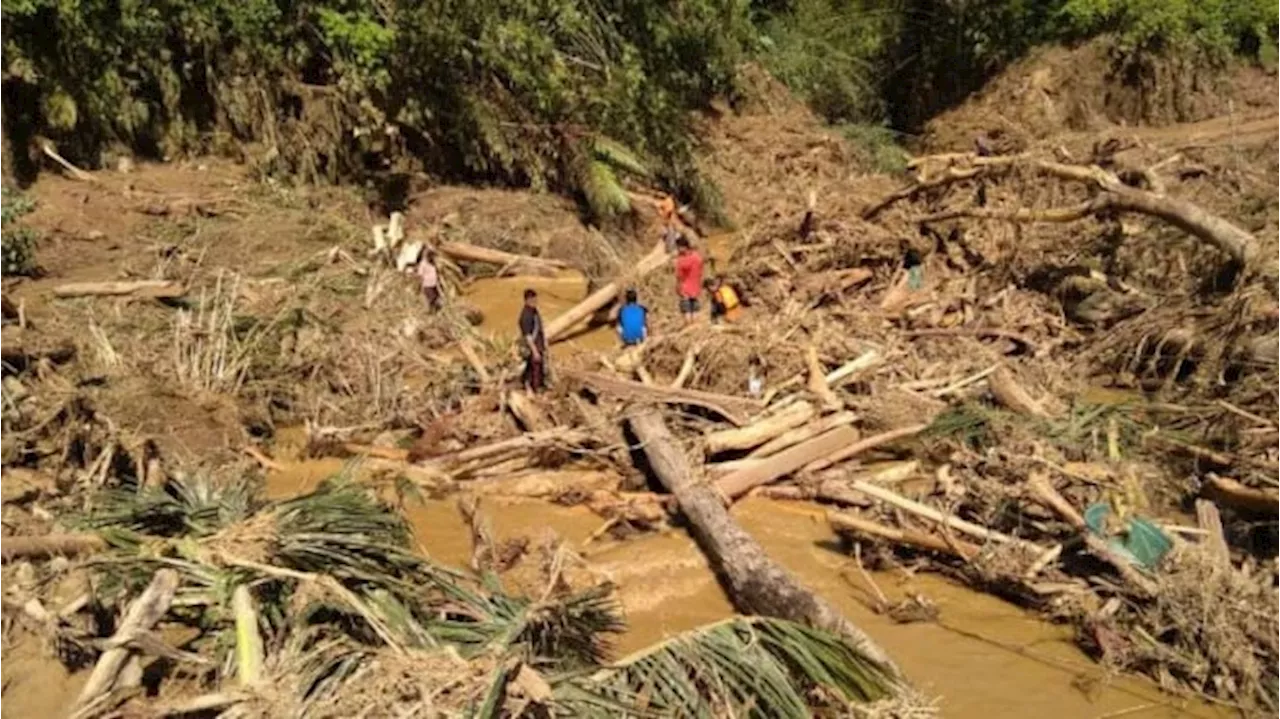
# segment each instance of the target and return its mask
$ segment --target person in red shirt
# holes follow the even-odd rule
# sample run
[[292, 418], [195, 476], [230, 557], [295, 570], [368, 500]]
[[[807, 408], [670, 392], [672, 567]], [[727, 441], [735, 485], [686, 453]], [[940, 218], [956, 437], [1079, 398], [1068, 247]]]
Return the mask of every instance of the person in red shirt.
[[695, 319], [699, 309], [699, 297], [701, 292], [703, 279], [703, 257], [696, 251], [691, 248], [687, 239], [681, 237], [676, 243], [678, 253], [674, 263], [681, 311], [686, 324], [691, 324]]

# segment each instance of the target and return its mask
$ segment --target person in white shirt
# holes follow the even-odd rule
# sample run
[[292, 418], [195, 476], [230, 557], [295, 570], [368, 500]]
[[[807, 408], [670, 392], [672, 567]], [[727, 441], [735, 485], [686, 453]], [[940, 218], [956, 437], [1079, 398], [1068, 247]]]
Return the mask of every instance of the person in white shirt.
[[423, 255], [419, 263], [417, 271], [428, 312], [435, 312], [441, 307], [441, 295], [439, 285], [439, 273], [436, 264], [436, 253], [432, 250], [427, 250]]

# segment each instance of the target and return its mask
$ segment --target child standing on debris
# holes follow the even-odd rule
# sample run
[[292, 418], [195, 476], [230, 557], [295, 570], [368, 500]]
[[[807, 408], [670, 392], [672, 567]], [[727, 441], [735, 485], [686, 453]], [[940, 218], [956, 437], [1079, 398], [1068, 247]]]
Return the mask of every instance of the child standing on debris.
[[708, 280], [707, 285], [711, 298], [711, 316], [713, 323], [717, 322], [722, 319], [729, 322], [735, 322], [741, 314], [741, 303], [737, 293], [731, 285], [724, 281], [723, 277], [716, 277]]
[[439, 285], [439, 272], [436, 264], [437, 258], [435, 251], [428, 248], [421, 256], [417, 271], [428, 312], [433, 314], [441, 307], [441, 295]]
[[634, 346], [642, 343], [648, 338], [647, 308], [639, 304], [637, 292], [633, 287], [625, 292], [625, 302], [619, 311], [618, 318], [618, 335], [624, 346]]
[[524, 306], [521, 312], [518, 323], [521, 336], [521, 349], [525, 359], [525, 367], [523, 375], [523, 383], [526, 391], [535, 393], [545, 390], [545, 367], [546, 341], [542, 320], [538, 308], [537, 291], [527, 288], [524, 292]]
[[682, 237], [676, 241], [678, 255], [674, 263], [680, 307], [686, 325], [694, 323], [699, 308], [699, 297], [702, 289], [704, 264], [702, 256], [690, 247], [688, 240]]

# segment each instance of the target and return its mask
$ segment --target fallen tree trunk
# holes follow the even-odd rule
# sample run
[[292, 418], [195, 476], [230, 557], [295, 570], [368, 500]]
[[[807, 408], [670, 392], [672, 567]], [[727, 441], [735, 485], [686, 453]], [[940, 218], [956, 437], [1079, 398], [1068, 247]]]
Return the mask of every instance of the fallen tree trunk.
[[695, 474], [683, 450], [667, 429], [660, 415], [652, 409], [638, 411], [629, 418], [630, 427], [641, 443], [655, 475], [676, 498], [684, 515], [688, 520], [694, 536], [721, 578], [732, 601], [740, 611], [798, 621], [839, 634], [861, 653], [883, 665], [892, 675], [901, 678], [901, 673], [883, 649], [824, 600], [800, 585], [785, 569], [769, 558], [761, 546], [732, 519], [715, 489]]
[[568, 263], [556, 260], [516, 254], [459, 242], [445, 242], [438, 246], [437, 251], [453, 260], [497, 265], [532, 274], [553, 274], [569, 267]]
[[0, 552], [5, 563], [15, 559], [42, 559], [58, 556], [65, 556], [69, 557], [101, 550], [106, 548], [106, 543], [98, 534], [55, 534], [40, 536], [10, 536], [4, 538]]
[[640, 260], [632, 271], [600, 288], [576, 305], [555, 318], [545, 326], [544, 333], [548, 343], [558, 340], [567, 331], [609, 305], [621, 294], [627, 284], [643, 277], [665, 264], [668, 256], [664, 242], [659, 242], [647, 255]]
[[561, 373], [564, 378], [575, 380], [592, 387], [600, 392], [631, 401], [645, 401], [696, 406], [712, 411], [739, 427], [743, 426], [746, 418], [763, 409], [763, 403], [755, 400], [707, 392], [643, 384], [598, 373], [566, 370]]
[[1253, 235], [1225, 219], [1209, 212], [1192, 202], [1133, 187], [1124, 183], [1116, 175], [1097, 166], [1082, 166], [1030, 159], [1024, 156], [972, 158], [968, 169], [949, 168], [947, 175], [892, 194], [863, 213], [866, 220], [897, 200], [912, 196], [923, 189], [978, 176], [990, 170], [1017, 166], [1038, 171], [1062, 179], [1091, 185], [1102, 191], [1094, 200], [1074, 207], [1035, 211], [1024, 209], [1007, 211], [976, 207], [964, 208], [919, 218], [919, 222], [937, 221], [963, 216], [986, 217], [1019, 221], [1040, 221], [1063, 222], [1094, 214], [1117, 211], [1138, 213], [1160, 219], [1221, 250], [1242, 266], [1251, 267], [1257, 260], [1258, 244]]
[[[6, 367], [6, 371], [22, 372], [41, 361], [46, 359], [55, 364], [62, 364], [74, 358], [77, 352], [76, 347], [70, 341], [64, 340], [54, 343], [41, 341], [26, 331], [14, 328], [16, 331], [5, 332], [0, 352], [0, 359]], [[35, 340], [28, 343], [28, 339]]]
[[1280, 508], [1280, 493], [1273, 489], [1260, 489], [1249, 487], [1235, 480], [1210, 474], [1205, 485], [1206, 494], [1220, 504], [1231, 508], [1255, 513], [1275, 515]]
[[721, 492], [730, 499], [737, 499], [756, 487], [768, 483], [797, 470], [818, 459], [857, 442], [860, 436], [856, 428], [841, 426], [813, 439], [794, 446], [745, 469], [737, 471], [718, 480], [717, 485]]
[[170, 299], [180, 297], [186, 293], [180, 282], [167, 280], [140, 280], [134, 281], [70, 283], [57, 286], [53, 291], [54, 296], [64, 298], [87, 296], [121, 296], [128, 295], [159, 299]]
[[751, 449], [778, 437], [788, 431], [805, 424], [813, 417], [816, 411], [812, 404], [805, 402], [800, 402], [777, 414], [743, 427], [713, 432], [704, 436], [703, 441], [704, 450], [708, 456], [727, 451]]

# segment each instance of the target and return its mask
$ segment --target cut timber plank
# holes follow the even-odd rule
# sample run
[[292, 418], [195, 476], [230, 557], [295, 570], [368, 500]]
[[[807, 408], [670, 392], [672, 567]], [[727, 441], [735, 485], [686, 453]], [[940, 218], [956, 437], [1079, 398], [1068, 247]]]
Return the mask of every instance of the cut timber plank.
[[735, 499], [745, 494], [755, 487], [765, 484], [796, 470], [816, 460], [827, 456], [859, 440], [860, 433], [850, 426], [841, 426], [812, 439], [789, 448], [750, 467], [721, 478], [717, 483], [721, 492], [731, 499]]
[[54, 288], [53, 293], [56, 297], [64, 298], [86, 296], [121, 296], [128, 295], [160, 299], [168, 299], [180, 297], [186, 292], [180, 282], [164, 280], [143, 280], [141, 281], [95, 282], [73, 283], [60, 285]]
[[647, 385], [594, 372], [574, 371], [565, 370], [561, 374], [566, 378], [591, 386], [600, 392], [631, 401], [692, 405], [713, 411], [739, 427], [745, 425], [745, 419], [762, 410], [764, 406], [762, 402], [748, 399], [700, 391]]
[[726, 451], [750, 449], [765, 443], [808, 422], [815, 415], [815, 408], [809, 402], [800, 402], [775, 415], [758, 421], [744, 427], [717, 431], [707, 434], [703, 439], [704, 448], [707, 454], [711, 455]]
[[1215, 504], [1205, 499], [1196, 499], [1195, 506], [1199, 527], [1207, 532], [1206, 543], [1209, 553], [1226, 567], [1230, 564], [1230, 553], [1225, 538], [1220, 514]]

